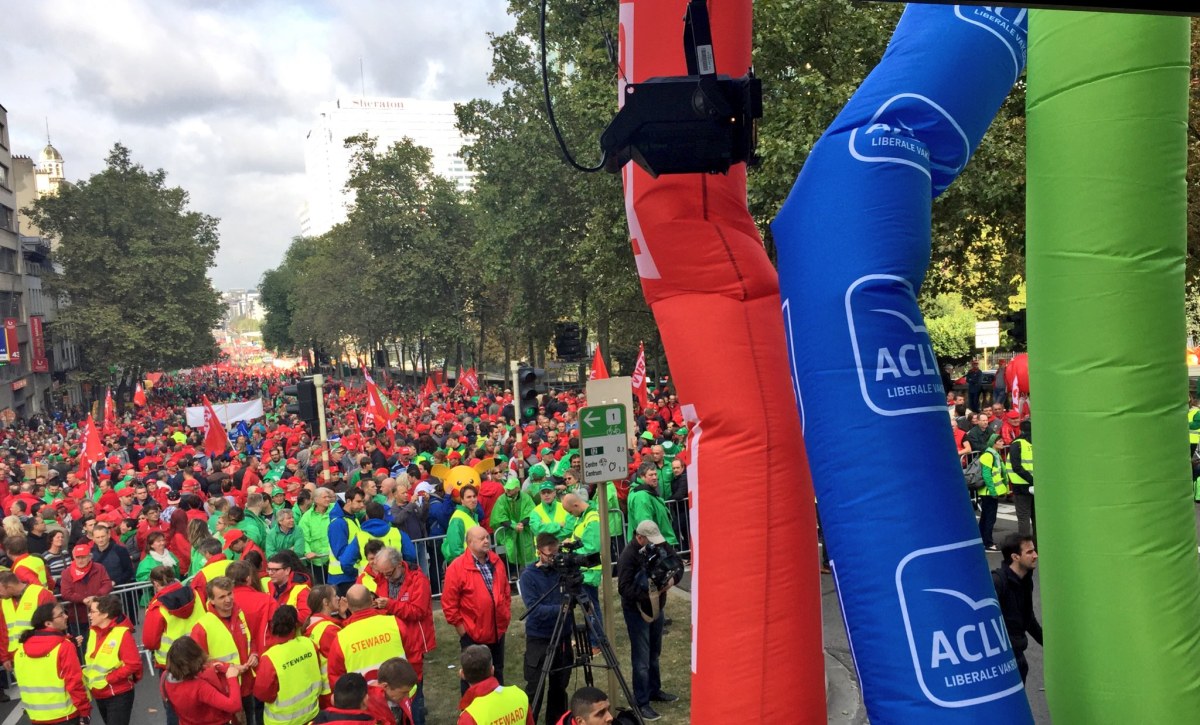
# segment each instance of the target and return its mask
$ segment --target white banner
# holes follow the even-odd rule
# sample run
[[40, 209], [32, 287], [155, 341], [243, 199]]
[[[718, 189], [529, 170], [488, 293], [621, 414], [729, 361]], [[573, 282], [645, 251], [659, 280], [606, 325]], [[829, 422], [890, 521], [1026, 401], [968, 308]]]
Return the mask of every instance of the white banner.
[[[248, 421], [263, 417], [264, 413], [261, 397], [249, 401], [226, 403], [213, 403], [213, 407], [222, 425], [228, 427], [230, 423], [235, 423], [243, 420]], [[204, 406], [192, 406], [186, 408], [186, 419], [188, 427], [197, 428], [202, 428], [204, 424]]]

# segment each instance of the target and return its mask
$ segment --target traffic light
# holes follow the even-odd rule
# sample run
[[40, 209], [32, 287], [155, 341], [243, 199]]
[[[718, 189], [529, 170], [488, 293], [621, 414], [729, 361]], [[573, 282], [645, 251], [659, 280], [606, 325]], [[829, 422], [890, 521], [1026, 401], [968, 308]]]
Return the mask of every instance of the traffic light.
[[556, 324], [555, 345], [559, 359], [565, 361], [577, 361], [582, 358], [583, 351], [580, 324], [572, 322]]
[[1011, 312], [1002, 318], [1011, 339], [1015, 348], [1021, 349], [1025, 349], [1027, 345], [1027, 329], [1026, 325], [1027, 317], [1027, 309], [1022, 309]]
[[517, 368], [516, 401], [516, 406], [522, 422], [534, 419], [537, 415], [539, 404], [539, 396], [547, 392], [548, 388], [545, 379], [546, 373], [543, 369], [522, 365]]
[[285, 386], [282, 392], [284, 396], [296, 398], [297, 403], [291, 403], [286, 406], [285, 413], [297, 416], [308, 425], [310, 430], [314, 430], [318, 422], [318, 410], [316, 385], [312, 377], [304, 377], [294, 385]]

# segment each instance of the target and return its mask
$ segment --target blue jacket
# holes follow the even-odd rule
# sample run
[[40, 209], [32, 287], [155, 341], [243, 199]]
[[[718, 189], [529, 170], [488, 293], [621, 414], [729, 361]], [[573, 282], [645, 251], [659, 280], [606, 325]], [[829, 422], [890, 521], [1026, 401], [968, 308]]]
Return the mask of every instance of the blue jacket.
[[[355, 570], [360, 556], [358, 540], [356, 538], [349, 541], [337, 557], [345, 572]], [[392, 527], [387, 519], [365, 519], [360, 525], [362, 530], [372, 537], [382, 539]], [[416, 562], [416, 549], [408, 535], [401, 531], [401, 552], [404, 559], [412, 562]], [[344, 519], [341, 523], [345, 525]]]
[[549, 567], [539, 567], [534, 563], [526, 566], [520, 575], [519, 586], [521, 595], [528, 612], [525, 623], [527, 637], [545, 639], [550, 639], [562, 604], [562, 593], [558, 590], [559, 574]]
[[357, 557], [351, 560], [351, 567], [346, 567], [343, 557], [351, 544], [346, 516], [341, 501], [334, 503], [329, 510], [329, 516], [330, 522], [328, 532], [330, 550], [333, 556], [343, 563], [343, 574], [330, 574], [328, 580], [329, 585], [355, 581], [357, 577], [357, 569], [352, 565], [357, 562]]
[[430, 498], [428, 505], [429, 514], [428, 519], [429, 533], [431, 537], [442, 536], [446, 534], [449, 521], [457, 506], [452, 496], [448, 495], [441, 498]]

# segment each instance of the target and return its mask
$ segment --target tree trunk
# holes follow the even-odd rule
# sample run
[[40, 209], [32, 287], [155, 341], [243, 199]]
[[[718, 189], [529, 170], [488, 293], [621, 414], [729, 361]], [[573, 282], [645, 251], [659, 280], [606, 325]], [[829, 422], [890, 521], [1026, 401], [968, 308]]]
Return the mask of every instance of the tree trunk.
[[486, 306], [481, 304], [479, 312], [479, 331], [478, 354], [474, 356], [474, 361], [477, 377], [482, 377], [484, 364], [484, 354], [486, 333], [485, 316]]

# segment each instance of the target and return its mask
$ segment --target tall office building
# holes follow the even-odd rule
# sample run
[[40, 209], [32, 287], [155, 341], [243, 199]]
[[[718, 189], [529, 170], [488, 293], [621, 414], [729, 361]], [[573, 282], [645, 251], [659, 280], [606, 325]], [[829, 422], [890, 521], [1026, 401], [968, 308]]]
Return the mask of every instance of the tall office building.
[[355, 98], [337, 100], [320, 106], [316, 121], [305, 141], [306, 201], [300, 212], [301, 233], [307, 236], [323, 234], [347, 218], [347, 211], [354, 198], [344, 188], [349, 176], [351, 152], [344, 146], [344, 139], [364, 132], [377, 138], [381, 150], [406, 137], [431, 150], [433, 172], [456, 182], [461, 190], [469, 188], [473, 174], [467, 168], [460, 154], [464, 141], [455, 125], [454, 102], [388, 98]]

